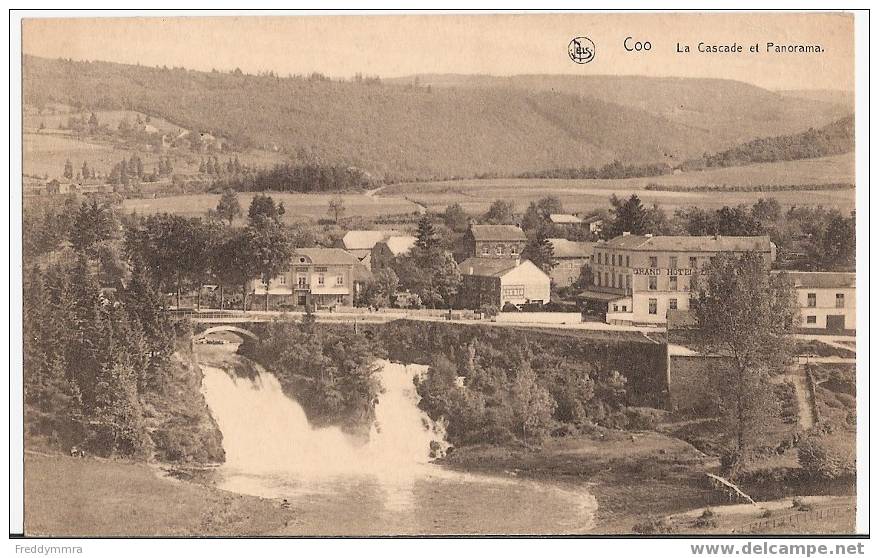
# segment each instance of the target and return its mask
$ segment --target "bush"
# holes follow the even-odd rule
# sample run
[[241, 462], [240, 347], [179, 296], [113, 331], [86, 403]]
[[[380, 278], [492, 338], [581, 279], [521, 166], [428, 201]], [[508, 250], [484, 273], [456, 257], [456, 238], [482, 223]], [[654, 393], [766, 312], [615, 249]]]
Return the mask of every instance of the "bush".
[[668, 411], [647, 407], [628, 407], [626, 410], [626, 416], [628, 420], [628, 428], [631, 430], [652, 430], [668, 415]]
[[807, 503], [802, 500], [798, 498], [794, 498], [792, 501], [792, 508], [798, 511], [804, 511], [802, 512], [812, 511], [813, 507], [811, 504]]
[[798, 447], [799, 461], [806, 475], [815, 480], [832, 480], [855, 476], [855, 464], [853, 443], [849, 448], [842, 444], [846, 441], [824, 436], [812, 435], [801, 441]]
[[716, 517], [717, 514], [710, 508], [706, 508], [700, 516], [694, 521], [693, 526], [697, 528], [716, 528], [718, 524]]
[[664, 518], [649, 518], [644, 521], [635, 524], [632, 529], [633, 533], [649, 535], [670, 534], [675, 532], [674, 527]]

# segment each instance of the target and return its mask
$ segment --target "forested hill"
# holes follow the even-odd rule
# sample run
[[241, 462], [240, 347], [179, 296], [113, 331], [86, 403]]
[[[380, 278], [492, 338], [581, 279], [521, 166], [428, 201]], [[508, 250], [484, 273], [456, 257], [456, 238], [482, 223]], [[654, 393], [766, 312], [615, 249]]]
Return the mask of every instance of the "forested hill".
[[418, 83], [422, 86], [466, 88], [472, 89], [505, 87], [534, 92], [550, 91], [593, 98], [646, 112], [679, 124], [709, 132], [715, 143], [726, 143], [725, 148], [759, 137], [796, 133], [812, 127], [821, 127], [854, 111], [850, 94], [842, 91], [772, 91], [743, 82], [723, 79], [593, 75], [520, 75], [504, 77], [479, 75], [438, 74], [413, 76], [394, 80], [398, 84]]
[[[586, 95], [578, 91], [537, 90], [507, 85], [484, 87], [443, 87], [383, 82], [373, 79], [334, 82], [319, 75], [288, 78], [149, 67], [109, 63], [54, 60], [25, 56], [23, 70], [24, 103], [39, 106], [52, 101], [91, 109], [131, 109], [162, 117], [186, 129], [212, 133], [240, 145], [280, 150], [292, 156], [305, 155], [328, 163], [355, 165], [383, 178], [444, 178], [489, 174], [505, 176], [549, 168], [599, 166], [615, 160], [625, 163], [676, 163], [765, 134], [753, 133], [753, 119], [729, 122], [721, 134], [710, 118], [684, 118], [648, 109], [650, 89], [627, 92], [625, 79], [612, 90]], [[801, 130], [831, 121], [804, 122], [801, 111], [776, 111], [771, 105], [764, 119], [774, 119], [775, 130]], [[811, 119], [820, 120], [833, 106], [809, 101], [798, 101], [812, 104]], [[649, 98], [642, 106], [615, 103], [613, 98], [630, 99], [643, 94]]]
[[701, 158], [693, 162], [688, 162], [687, 166], [714, 167], [739, 166], [747, 164], [815, 158], [842, 154], [852, 152], [855, 145], [854, 116], [849, 116], [817, 129], [811, 128], [801, 133], [756, 139], [730, 149], [712, 154], [706, 154]]

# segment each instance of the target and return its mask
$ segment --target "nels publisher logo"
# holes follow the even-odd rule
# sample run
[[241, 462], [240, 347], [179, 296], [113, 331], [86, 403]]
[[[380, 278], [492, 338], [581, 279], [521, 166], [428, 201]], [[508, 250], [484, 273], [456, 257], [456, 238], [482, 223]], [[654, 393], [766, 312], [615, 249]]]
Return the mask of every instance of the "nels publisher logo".
[[580, 36], [571, 40], [568, 47], [568, 53], [571, 60], [576, 63], [581, 64], [585, 64], [591, 62], [595, 56], [595, 44], [587, 37]]

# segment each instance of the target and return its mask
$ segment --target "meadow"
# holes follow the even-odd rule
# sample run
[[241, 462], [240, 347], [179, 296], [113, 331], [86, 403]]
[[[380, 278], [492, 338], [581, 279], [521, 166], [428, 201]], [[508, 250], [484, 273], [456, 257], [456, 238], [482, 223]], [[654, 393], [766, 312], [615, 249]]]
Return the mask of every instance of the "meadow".
[[[608, 199], [611, 195], [626, 196], [636, 193], [646, 205], [657, 204], [669, 211], [682, 206], [714, 208], [726, 205], [751, 204], [761, 197], [774, 196], [783, 206], [800, 205], [820, 205], [847, 210], [855, 209], [855, 190], [793, 190], [773, 192], [698, 192], [685, 189], [701, 186], [802, 185], [855, 182], [853, 153], [838, 156], [815, 159], [710, 169], [656, 177], [621, 179], [482, 179], [394, 184], [382, 189], [380, 196], [387, 198], [403, 196], [432, 210], [440, 211], [449, 204], [457, 202], [468, 212], [473, 214], [485, 212], [493, 200], [501, 199], [512, 201], [518, 211], [524, 211], [530, 202], [546, 195], [558, 195], [567, 211], [584, 212], [608, 207]], [[649, 183], [675, 187], [683, 191], [658, 191], [644, 190]]]
[[[136, 212], [140, 214], [160, 213], [164, 212], [194, 217], [206, 215], [209, 209], [215, 208], [220, 198], [219, 194], [194, 194], [145, 199], [125, 199], [121, 207], [125, 213]], [[283, 202], [285, 207], [284, 222], [292, 223], [306, 219], [329, 219], [328, 208], [329, 201], [334, 198], [336, 194], [311, 194], [268, 192], [276, 202]], [[357, 216], [371, 218], [381, 215], [411, 213], [418, 211], [418, 206], [402, 198], [371, 197], [364, 194], [342, 194], [345, 210], [343, 217]], [[237, 220], [242, 223], [254, 193], [243, 192], [238, 195], [244, 216]]]

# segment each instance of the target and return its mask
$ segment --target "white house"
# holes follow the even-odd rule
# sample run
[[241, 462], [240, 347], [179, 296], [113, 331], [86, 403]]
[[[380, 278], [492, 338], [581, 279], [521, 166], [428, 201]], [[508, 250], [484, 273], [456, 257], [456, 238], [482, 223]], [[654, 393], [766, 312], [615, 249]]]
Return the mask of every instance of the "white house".
[[507, 303], [518, 305], [529, 303], [543, 304], [550, 301], [550, 277], [529, 260], [485, 258], [468, 258], [459, 264], [459, 269], [462, 275], [462, 282], [460, 294], [463, 307], [476, 309], [491, 305], [501, 309]]
[[837, 272], [808, 272], [790, 271], [785, 273], [791, 278], [796, 291], [800, 320], [799, 327], [808, 330], [815, 330], [839, 332], [856, 330], [856, 306], [855, 273]]

